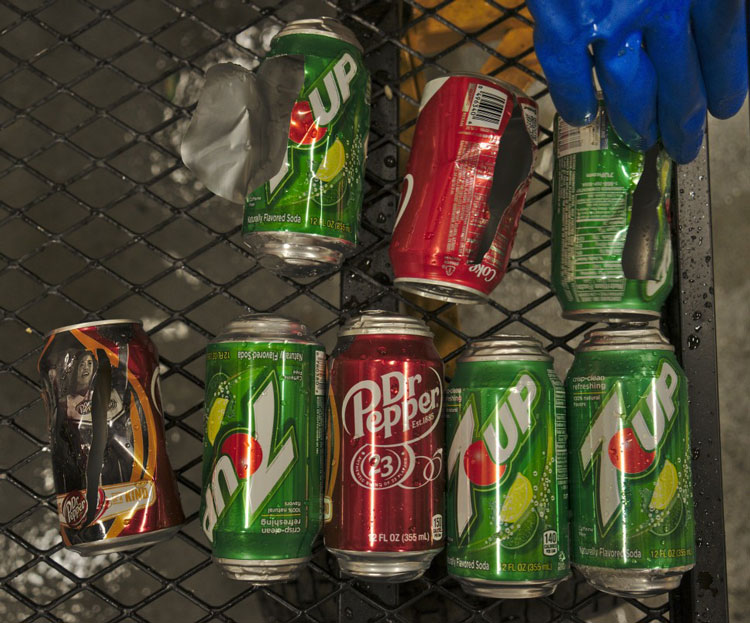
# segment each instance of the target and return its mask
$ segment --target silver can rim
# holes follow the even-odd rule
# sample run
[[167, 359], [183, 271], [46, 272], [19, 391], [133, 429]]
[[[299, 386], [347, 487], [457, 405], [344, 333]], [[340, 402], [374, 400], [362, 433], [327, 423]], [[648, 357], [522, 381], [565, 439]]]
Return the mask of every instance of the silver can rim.
[[519, 334], [495, 334], [477, 340], [468, 345], [462, 356], [458, 359], [459, 363], [466, 362], [489, 361], [514, 361], [518, 360], [552, 362], [553, 358], [543, 347], [542, 343], [536, 338]]
[[295, 20], [289, 23], [281, 29], [274, 38], [297, 34], [309, 34], [329, 37], [343, 41], [356, 47], [362, 54], [365, 50], [352, 31], [336, 18], [323, 16], [324, 17]]
[[131, 319], [112, 319], [110, 320], [105, 320], [77, 323], [56, 328], [51, 330], [45, 334], [45, 338], [53, 335], [78, 329], [93, 328], [101, 326], [124, 324], [135, 324], [142, 327], [142, 321]]
[[209, 342], [209, 344], [228, 342], [291, 342], [323, 346], [320, 342], [312, 335], [307, 326], [300, 321], [283, 315], [271, 313], [248, 313], [235, 318], [225, 325], [216, 337]]
[[641, 323], [627, 325], [615, 326], [593, 330], [586, 333], [576, 352], [632, 350], [661, 350], [674, 352], [675, 348], [667, 339], [658, 327], [647, 326]]
[[383, 310], [365, 310], [345, 321], [338, 333], [339, 337], [363, 335], [413, 335], [432, 339], [434, 335], [423, 320], [410, 316]]

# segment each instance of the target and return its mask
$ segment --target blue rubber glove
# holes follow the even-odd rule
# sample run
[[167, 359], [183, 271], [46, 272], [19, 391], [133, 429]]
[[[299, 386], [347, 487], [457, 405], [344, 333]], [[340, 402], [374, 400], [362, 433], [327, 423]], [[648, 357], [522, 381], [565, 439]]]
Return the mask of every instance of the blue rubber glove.
[[549, 82], [550, 93], [561, 116], [571, 124], [583, 125], [593, 120], [598, 109], [591, 69], [595, 67], [611, 121], [621, 138], [632, 148], [645, 151], [661, 137], [666, 150], [680, 164], [695, 158], [700, 148], [706, 123], [706, 107], [717, 118], [729, 118], [741, 108], [748, 88], [748, 72], [745, 0], [528, 0], [527, 4], [535, 20], [535, 50]]

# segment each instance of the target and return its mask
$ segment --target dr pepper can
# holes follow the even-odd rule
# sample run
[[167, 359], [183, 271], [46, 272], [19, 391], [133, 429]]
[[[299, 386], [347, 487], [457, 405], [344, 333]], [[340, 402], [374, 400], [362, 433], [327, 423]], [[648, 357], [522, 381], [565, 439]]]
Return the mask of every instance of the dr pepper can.
[[443, 548], [444, 443], [443, 400], [443, 364], [433, 344], [431, 332], [421, 320], [383, 311], [367, 311], [345, 323], [339, 333], [339, 340], [331, 357], [328, 411], [328, 454], [324, 514], [324, 544], [336, 557], [342, 570], [349, 575], [372, 580], [405, 581], [422, 576], [435, 555]]
[[157, 351], [139, 322], [131, 320], [107, 320], [61, 327], [49, 333], [38, 363], [43, 397], [47, 411], [60, 531], [65, 545], [83, 555], [106, 554], [150, 545], [174, 534], [184, 521], [176, 482], [166, 451]]
[[491, 77], [472, 74], [456, 74], [429, 81], [424, 90], [390, 249], [396, 287], [432, 298], [459, 303], [479, 303], [487, 298], [505, 274], [532, 173], [536, 153], [537, 107], [535, 102], [513, 86]]

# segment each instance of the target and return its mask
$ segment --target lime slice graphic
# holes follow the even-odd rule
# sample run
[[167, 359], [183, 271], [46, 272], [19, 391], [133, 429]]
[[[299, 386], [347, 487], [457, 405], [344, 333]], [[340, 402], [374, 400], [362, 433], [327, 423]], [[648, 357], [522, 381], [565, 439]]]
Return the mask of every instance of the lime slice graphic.
[[501, 540], [501, 545], [508, 549], [518, 549], [524, 546], [532, 540], [536, 533], [539, 522], [538, 514], [532, 510], [525, 514], [523, 518], [515, 524], [506, 524], [506, 527], [514, 530], [513, 534]]
[[215, 398], [211, 406], [207, 423], [207, 436], [209, 442], [212, 446], [220, 427], [228, 402], [228, 398]]
[[676, 497], [671, 507], [663, 516], [660, 522], [651, 529], [652, 533], [658, 536], [666, 536], [672, 533], [680, 526], [683, 513], [683, 504], [679, 497]]
[[501, 509], [500, 517], [500, 521], [506, 523], [513, 523], [519, 520], [524, 514], [531, 504], [533, 497], [533, 490], [530, 481], [523, 474], [518, 473], [506, 496]]
[[324, 182], [329, 182], [333, 180], [344, 167], [346, 154], [343, 144], [337, 138], [326, 153], [314, 176]]
[[658, 477], [648, 508], [660, 511], [667, 509], [674, 498], [678, 487], [678, 475], [675, 466], [667, 459], [661, 472]]

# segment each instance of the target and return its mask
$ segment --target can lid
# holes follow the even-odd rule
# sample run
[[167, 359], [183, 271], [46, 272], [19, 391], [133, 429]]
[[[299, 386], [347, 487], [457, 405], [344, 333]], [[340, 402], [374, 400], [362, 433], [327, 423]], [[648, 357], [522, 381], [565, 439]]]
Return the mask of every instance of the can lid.
[[136, 324], [142, 327], [142, 322], [138, 320], [128, 319], [109, 319], [107, 320], [93, 321], [68, 325], [62, 326], [49, 331], [44, 337], [48, 337], [56, 334], [73, 330], [97, 327], [101, 326], [123, 324]]
[[267, 313], [254, 313], [240, 316], [230, 321], [210, 343], [230, 341], [287, 341], [319, 344], [306, 326], [298, 320], [279, 315]]
[[489, 337], [477, 340], [470, 344], [459, 359], [459, 362], [524, 360], [525, 361], [544, 361], [551, 362], [553, 358], [543, 347], [540, 341], [532, 337], [512, 334], [496, 334]]
[[320, 18], [303, 19], [290, 22], [275, 36], [280, 37], [293, 34], [310, 34], [329, 37], [345, 41], [363, 52], [363, 48], [352, 31], [338, 20], [331, 17], [318, 17]]
[[627, 350], [666, 350], [674, 352], [674, 347], [658, 328], [641, 323], [634, 323], [629, 325], [613, 326], [602, 329], [598, 329], [587, 332], [576, 352]]
[[422, 319], [381, 310], [365, 310], [360, 314], [349, 319], [344, 323], [338, 333], [339, 337], [362, 335], [382, 334], [391, 335], [417, 335], [432, 338], [433, 334]]

